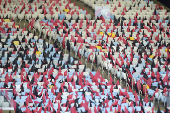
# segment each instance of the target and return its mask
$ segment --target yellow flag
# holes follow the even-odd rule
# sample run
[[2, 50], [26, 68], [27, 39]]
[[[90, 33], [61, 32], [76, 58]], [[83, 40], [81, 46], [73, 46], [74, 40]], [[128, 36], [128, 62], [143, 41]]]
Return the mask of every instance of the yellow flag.
[[97, 49], [102, 49], [102, 47], [100, 46], [96, 46]]
[[150, 54], [149, 58], [153, 58], [155, 56], [151, 55]]
[[112, 33], [112, 37], [115, 37], [115, 35], [116, 34]]
[[126, 103], [129, 103], [128, 99], [126, 99]]
[[6, 22], [10, 22], [10, 19], [2, 19]]
[[149, 88], [148, 84], [146, 88], [149, 89]]
[[147, 85], [142, 85], [145, 86], [148, 90], [149, 88], [149, 86]]
[[19, 45], [19, 41], [14, 41], [14, 43], [13, 41], [14, 45]]
[[49, 85], [49, 88], [52, 89], [53, 85]]
[[36, 54], [39, 55], [42, 53], [39, 51], [37, 51]]
[[134, 38], [132, 37], [130, 37], [130, 40], [134, 40]]
[[108, 33], [109, 37], [113, 37], [111, 38], [115, 37], [115, 34], [114, 33]]
[[107, 52], [107, 49], [102, 49], [103, 52]]
[[[165, 52], [167, 52], [167, 48], [166, 47]], [[170, 48], [169, 51], [170, 53]]]
[[111, 33], [108, 33], [109, 37], [111, 36]]
[[66, 12], [69, 12], [69, 9], [62, 9]]
[[14, 26], [17, 28], [19, 28], [19, 26], [17, 25]]
[[103, 35], [103, 32], [100, 32], [100, 35]]

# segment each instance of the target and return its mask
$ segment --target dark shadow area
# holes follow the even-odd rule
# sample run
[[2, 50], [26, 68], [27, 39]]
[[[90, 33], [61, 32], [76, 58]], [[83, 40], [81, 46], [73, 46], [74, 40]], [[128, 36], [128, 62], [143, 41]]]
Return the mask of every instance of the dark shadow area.
[[170, 1], [168, 0], [157, 0], [160, 2], [166, 6], [166, 7], [170, 8]]
[[157, 4], [164, 7], [164, 9], [166, 9], [169, 13], [170, 11], [170, 1], [168, 0], [150, 0], [154, 2], [154, 4]]

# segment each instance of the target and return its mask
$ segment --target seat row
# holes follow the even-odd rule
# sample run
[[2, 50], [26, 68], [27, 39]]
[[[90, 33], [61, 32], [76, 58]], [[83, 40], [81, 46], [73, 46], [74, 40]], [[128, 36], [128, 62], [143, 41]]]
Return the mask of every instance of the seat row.
[[[139, 96], [135, 93], [133, 93], [130, 87], [128, 89], [122, 89], [118, 82], [114, 83], [111, 76], [109, 81], [103, 78], [99, 71], [96, 72], [88, 68], [75, 58], [70, 56], [69, 54], [64, 54], [57, 46], [55, 42], [54, 45], [48, 43], [29, 32], [22, 29], [18, 29], [15, 33], [7, 36], [1, 35], [1, 59], [0, 68], [1, 78], [0, 89], [13, 89], [13, 93], [4, 93], [4, 96], [8, 99], [9, 102], [13, 103], [16, 112], [57, 112], [114, 112], [118, 111], [131, 112], [135, 112], [144, 111], [142, 112], [154, 111], [153, 103], [148, 101], [147, 98], [144, 100]], [[5, 29], [7, 33], [8, 29]]]
[[[98, 21], [97, 19], [94, 23], [88, 20], [80, 20], [79, 23], [71, 21], [71, 25], [69, 21], [65, 27], [64, 25], [59, 29], [53, 30], [55, 31], [57, 30], [59, 36], [55, 37], [57, 35], [52, 35], [54, 38], [59, 40], [59, 42], [63, 44], [64, 48], [68, 39], [72, 49], [80, 54], [79, 57], [84, 56], [89, 60], [93, 61], [91, 62], [98, 61], [96, 65], [100, 65], [115, 74], [119, 77], [125, 79], [129, 76], [133, 75], [132, 76], [134, 80], [129, 79], [130, 85], [133, 80], [134, 82], [145, 85], [143, 84], [149, 83], [152, 77], [152, 82], [149, 87], [153, 89], [147, 89], [153, 93], [148, 93], [152, 97], [157, 88], [162, 89], [162, 90], [166, 87], [168, 87], [168, 81], [167, 77], [169, 77], [169, 73], [164, 74], [168, 69], [166, 65], [166, 61], [161, 61], [159, 57], [167, 57], [169, 53], [167, 52], [168, 48], [169, 39], [168, 30], [168, 25], [166, 26], [166, 22], [168, 23], [168, 20], [166, 18], [165, 27], [162, 27], [162, 22], [156, 23], [155, 18], [150, 18], [150, 21], [143, 19], [140, 22], [138, 27], [130, 29], [130, 26], [133, 26], [138, 20], [137, 18], [129, 21], [128, 25], [119, 22], [120, 20], [117, 22], [118, 26], [112, 26], [112, 22], [110, 19], [110, 24], [105, 24], [105, 19], [99, 20], [102, 24], [101, 27], [99, 23], [98, 29], [95, 28]], [[51, 21], [39, 21], [41, 26], [47, 27]], [[48, 35], [53, 32], [50, 31], [51, 27], [50, 29], [44, 29], [40, 30], [46, 35], [48, 31]], [[158, 98], [165, 102], [164, 98], [165, 98], [163, 91], [162, 95]], [[160, 16], [153, 13], [152, 17], [160, 18], [158, 17]], [[160, 76], [163, 82], [162, 85], [158, 84], [160, 80]], [[139, 51], [145, 51], [145, 53], [139, 53]], [[160, 31], [159, 27], [165, 30]], [[92, 26], [91, 30], [88, 30], [90, 26]], [[126, 27], [126, 31], [121, 27]], [[144, 27], [142, 24], [146, 21]], [[82, 27], [84, 22], [86, 26]], [[147, 67], [149, 71], [144, 70]], [[157, 68], [154, 72], [153, 68]], [[143, 77], [146, 75], [147, 79]], [[114, 23], [117, 21], [115, 18]], [[109, 29], [109, 27], [110, 26], [113, 28]], [[151, 31], [148, 27], [152, 28]], [[55, 24], [55, 21], [51, 22]], [[155, 27], [157, 23], [157, 29]], [[128, 64], [129, 68], [126, 68]], [[154, 79], [157, 77], [158, 75], [158, 79]], [[162, 48], [161, 53], [159, 52]], [[137, 37], [136, 39], [133, 37]], [[75, 46], [75, 42], [77, 43]], [[141, 64], [137, 63], [141, 62]], [[115, 69], [112, 67], [116, 67]], [[139, 87], [139, 91], [141, 90]], [[166, 44], [165, 39], [167, 42]], [[147, 61], [148, 63], [144, 62]], [[144, 48], [141, 47], [144, 46]], [[124, 70], [130, 70], [129, 71]], [[158, 45], [159, 42], [159, 47]], [[120, 75], [121, 72], [121, 77]], [[154, 91], [153, 88], [154, 86]]]
[[[146, 22], [147, 25], [143, 25], [145, 19], [141, 19], [138, 25], [136, 25], [138, 19], [130, 20], [126, 23], [121, 22], [119, 18], [115, 15], [114, 21], [112, 20], [108, 21], [102, 18], [100, 18], [99, 23], [101, 22], [101, 25], [97, 26], [98, 20], [91, 21], [87, 19], [78, 21], [70, 21], [72, 22], [61, 20], [44, 20], [40, 19], [35, 22], [35, 20], [30, 20], [30, 26], [33, 26], [38, 29], [45, 34], [46, 38], [51, 38], [55, 39], [54, 42], [58, 40], [63, 46], [65, 48], [69, 50], [71, 48], [75, 51], [79, 57], [85, 56], [89, 61], [94, 62], [98, 65], [101, 65], [102, 69], [106, 68], [111, 73], [122, 79], [126, 80], [126, 81], [133, 89], [133, 85], [135, 86], [138, 93], [142, 91], [147, 96], [147, 92], [152, 98], [154, 97], [163, 102], [167, 102], [166, 101], [165, 97], [167, 93], [166, 88], [168, 88], [168, 80], [169, 72], [167, 66], [167, 61], [163, 58], [169, 55], [168, 50], [168, 40], [169, 36], [168, 34], [169, 30], [168, 26], [162, 24], [167, 22], [162, 20], [163, 23], [158, 23], [158, 20], [154, 20], [160, 16], [153, 13], [153, 17], [155, 17], [150, 19], [155, 21]], [[19, 49], [34, 55], [32, 56], [29, 55], [24, 57], [25, 60], [27, 58], [22, 64], [29, 67], [33, 70], [43, 72], [43, 67], [39, 70], [37, 70], [42, 64], [51, 67], [47, 70], [53, 72], [56, 67], [58, 67], [57, 63], [58, 64], [63, 66], [62, 69], [71, 67], [60, 61], [60, 57], [56, 59], [55, 64], [51, 59], [55, 60], [54, 55], [56, 49], [52, 49], [53, 46], [49, 44], [43, 42], [43, 40], [39, 39], [28, 31], [17, 29], [12, 33], [11, 33], [9, 38], [8, 32], [11, 32], [9, 26], [3, 26], [4, 32], [7, 35], [2, 37], [5, 39], [1, 41], [4, 43], [8, 42], [4, 46], [10, 48], [6, 49], [2, 49], [3, 52], [2, 63], [4, 69], [7, 66], [9, 57], [6, 51], [15, 49], [15, 51]], [[43, 78], [40, 76], [38, 81], [35, 81], [35, 84], [31, 83], [28, 83], [27, 91], [23, 91], [22, 87], [23, 76], [27, 77], [29, 82], [33, 82], [38, 75], [34, 72], [29, 72], [29, 70], [24, 68], [23, 71], [19, 65], [21, 64], [23, 53], [17, 51], [13, 56], [14, 58], [9, 58], [18, 65], [14, 68], [18, 68], [19, 74], [21, 73], [21, 75], [16, 77], [15, 80], [22, 83], [14, 84], [14, 86], [18, 85], [16, 89], [17, 89], [18, 95], [27, 95], [27, 93], [31, 93], [41, 79], [47, 86], [48, 82], [47, 77], [52, 78], [50, 74]], [[87, 81], [92, 81], [88, 86], [94, 82], [99, 82], [104, 80], [99, 73], [95, 74], [87, 70], [91, 78]], [[19, 106], [23, 107], [22, 111], [27, 110], [37, 103], [37, 100], [33, 103], [28, 101], [31, 97], [27, 96], [27, 101], [24, 107], [23, 103]], [[74, 86], [74, 81], [70, 83], [73, 87], [71, 92], [76, 90], [73, 89], [82, 86], [81, 81], [77, 81], [79, 86]], [[44, 105], [43, 106], [49, 105], [52, 106], [51, 101], [53, 104], [51, 97], [48, 102], [43, 101]], [[120, 107], [121, 106], [117, 105], [115, 110], [123, 110], [124, 106]], [[31, 49], [27, 51], [22, 48], [28, 43], [28, 48]], [[49, 82], [53, 82], [58, 79], [59, 75], [53, 76], [58, 78], [49, 80]], [[18, 41], [12, 44], [12, 48], [10, 42], [14, 42], [11, 36]], [[138, 107], [140, 101], [135, 109], [136, 110], [144, 109], [142, 107]], [[18, 61], [14, 59], [16, 56], [17, 53], [20, 57]], [[82, 74], [78, 73], [75, 77], [76, 82], [76, 76], [82, 78]], [[20, 102], [18, 97], [14, 96], [18, 99], [14, 98], [17, 103]], [[131, 108], [133, 113], [133, 107], [129, 108], [125, 107], [129, 112]], [[37, 43], [41, 43], [39, 48], [35, 46]], [[9, 78], [3, 72], [3, 78]], [[81, 110], [85, 111], [88, 110], [85, 106]], [[103, 92], [107, 94], [107, 90], [100, 90], [100, 92], [104, 91]], [[40, 95], [44, 100], [50, 97], [43, 98], [46, 96]], [[130, 29], [130, 26], [138, 26], [135, 28]], [[99, 108], [98, 111], [101, 109], [105, 112], [107, 111], [103, 108]], [[47, 54], [48, 58], [46, 59], [42, 58]], [[137, 98], [137, 93], [135, 93], [133, 97]], [[31, 103], [29, 108], [27, 107], [28, 103]], [[15, 35], [20, 33], [21, 37]], [[42, 47], [48, 50], [43, 51]], [[77, 71], [81, 72], [79, 69], [74, 69]], [[72, 77], [76, 73], [69, 75]], [[32, 89], [28, 86], [32, 84]], [[122, 30], [125, 26], [126, 31]], [[34, 63], [40, 64], [35, 66]], [[6, 86], [6, 84], [2, 84], [2, 86]], [[47, 89], [45, 85], [43, 89]], [[65, 72], [66, 76], [69, 73]], [[97, 84], [98, 88], [101, 85]], [[165, 52], [161, 53], [163, 49]], [[59, 93], [62, 89], [60, 87]], [[112, 111], [113, 107], [109, 109]], [[61, 106], [57, 103], [58, 107]], [[17, 44], [17, 47], [13, 46]], [[39, 54], [37, 56], [33, 54]], [[50, 66], [49, 63], [53, 63]], [[82, 69], [84, 71], [84, 65]], [[60, 73], [60, 67], [58, 70]], [[37, 73], [41, 75], [43, 73]], [[9, 82], [9, 88], [11, 86]], [[64, 90], [67, 90], [67, 86]], [[100, 96], [103, 93], [99, 93]], [[149, 108], [150, 111], [153, 108]], [[97, 93], [94, 95], [99, 95]], [[59, 98], [54, 96], [54, 98]], [[104, 81], [107, 83], [107, 80]], [[150, 30], [150, 26], [152, 29]], [[24, 41], [24, 43], [20, 43]], [[98, 78], [97, 80], [94, 78]], [[45, 92], [46, 95], [47, 90]], [[41, 109], [41, 107], [37, 109]], [[3, 21], [0, 22], [4, 23]], [[167, 42], [166, 44], [165, 39]], [[154, 54], [152, 53], [157, 52]], [[67, 60], [64, 61], [68, 62]], [[94, 75], [95, 77], [91, 76]]]

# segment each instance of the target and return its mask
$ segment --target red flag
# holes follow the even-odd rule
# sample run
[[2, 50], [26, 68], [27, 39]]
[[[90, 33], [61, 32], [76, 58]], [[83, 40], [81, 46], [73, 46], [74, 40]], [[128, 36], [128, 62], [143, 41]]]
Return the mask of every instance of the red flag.
[[77, 44], [78, 43], [84, 43], [84, 41], [81, 36], [78, 36]]
[[150, 88], [152, 83], [151, 79], [150, 77], [147, 81], [147, 84]]
[[118, 101], [116, 99], [115, 102], [111, 105], [114, 106], [118, 105]]
[[121, 7], [121, 3], [119, 1], [118, 7]]
[[105, 61], [106, 61], [105, 57], [101, 54], [102, 55], [102, 59]]
[[[132, 113], [135, 113], [134, 107], [132, 107]], [[132, 100], [132, 102], [133, 102], [133, 101]]]
[[155, 77], [155, 74], [152, 70], [151, 76], [154, 77]]
[[117, 64], [119, 64], [117, 65], [121, 68], [122, 67], [118, 61], [117, 58], [115, 62]]
[[132, 78], [132, 76], [129, 70], [127, 68], [126, 70], [128, 73], [128, 78]]
[[98, 70], [95, 75], [94, 78], [100, 78], [100, 74], [101, 75], [99, 70]]
[[105, 4], [109, 4], [109, 1], [107, 0], [107, 3]]
[[124, 9], [123, 12], [120, 14], [124, 16], [125, 14]]
[[5, 77], [5, 83], [8, 84], [9, 80], [8, 72]]
[[152, 101], [153, 101], [154, 95], [149, 99]]
[[125, 110], [125, 113], [129, 113], [127, 108], [124, 106]]
[[65, 38], [64, 36], [62, 43], [64, 50], [65, 48]]
[[42, 106], [41, 106], [38, 112], [39, 113], [41, 113], [42, 109]]
[[144, 102], [147, 103], [148, 103], [148, 95], [146, 95], [144, 99]]
[[156, 75], [157, 79], [158, 83], [160, 80], [160, 76], [161, 76], [159, 72], [157, 70], [157, 77]]
[[166, 81], [167, 83], [168, 79], [168, 75], [166, 73], [166, 75], [163, 79], [164, 85]]
[[141, 90], [140, 80], [137, 81], [137, 86], [138, 90]]

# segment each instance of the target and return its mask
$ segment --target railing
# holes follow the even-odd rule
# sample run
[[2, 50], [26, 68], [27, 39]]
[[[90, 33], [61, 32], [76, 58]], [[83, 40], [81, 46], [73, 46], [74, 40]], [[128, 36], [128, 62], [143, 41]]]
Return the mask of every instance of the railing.
[[167, 99], [167, 107], [170, 111], [170, 90], [168, 90]]
[[0, 108], [2, 111], [3, 112], [9, 113], [7, 112], [15, 113], [14, 108], [15, 105], [14, 105], [12, 97], [13, 99], [13, 89], [0, 89]]

